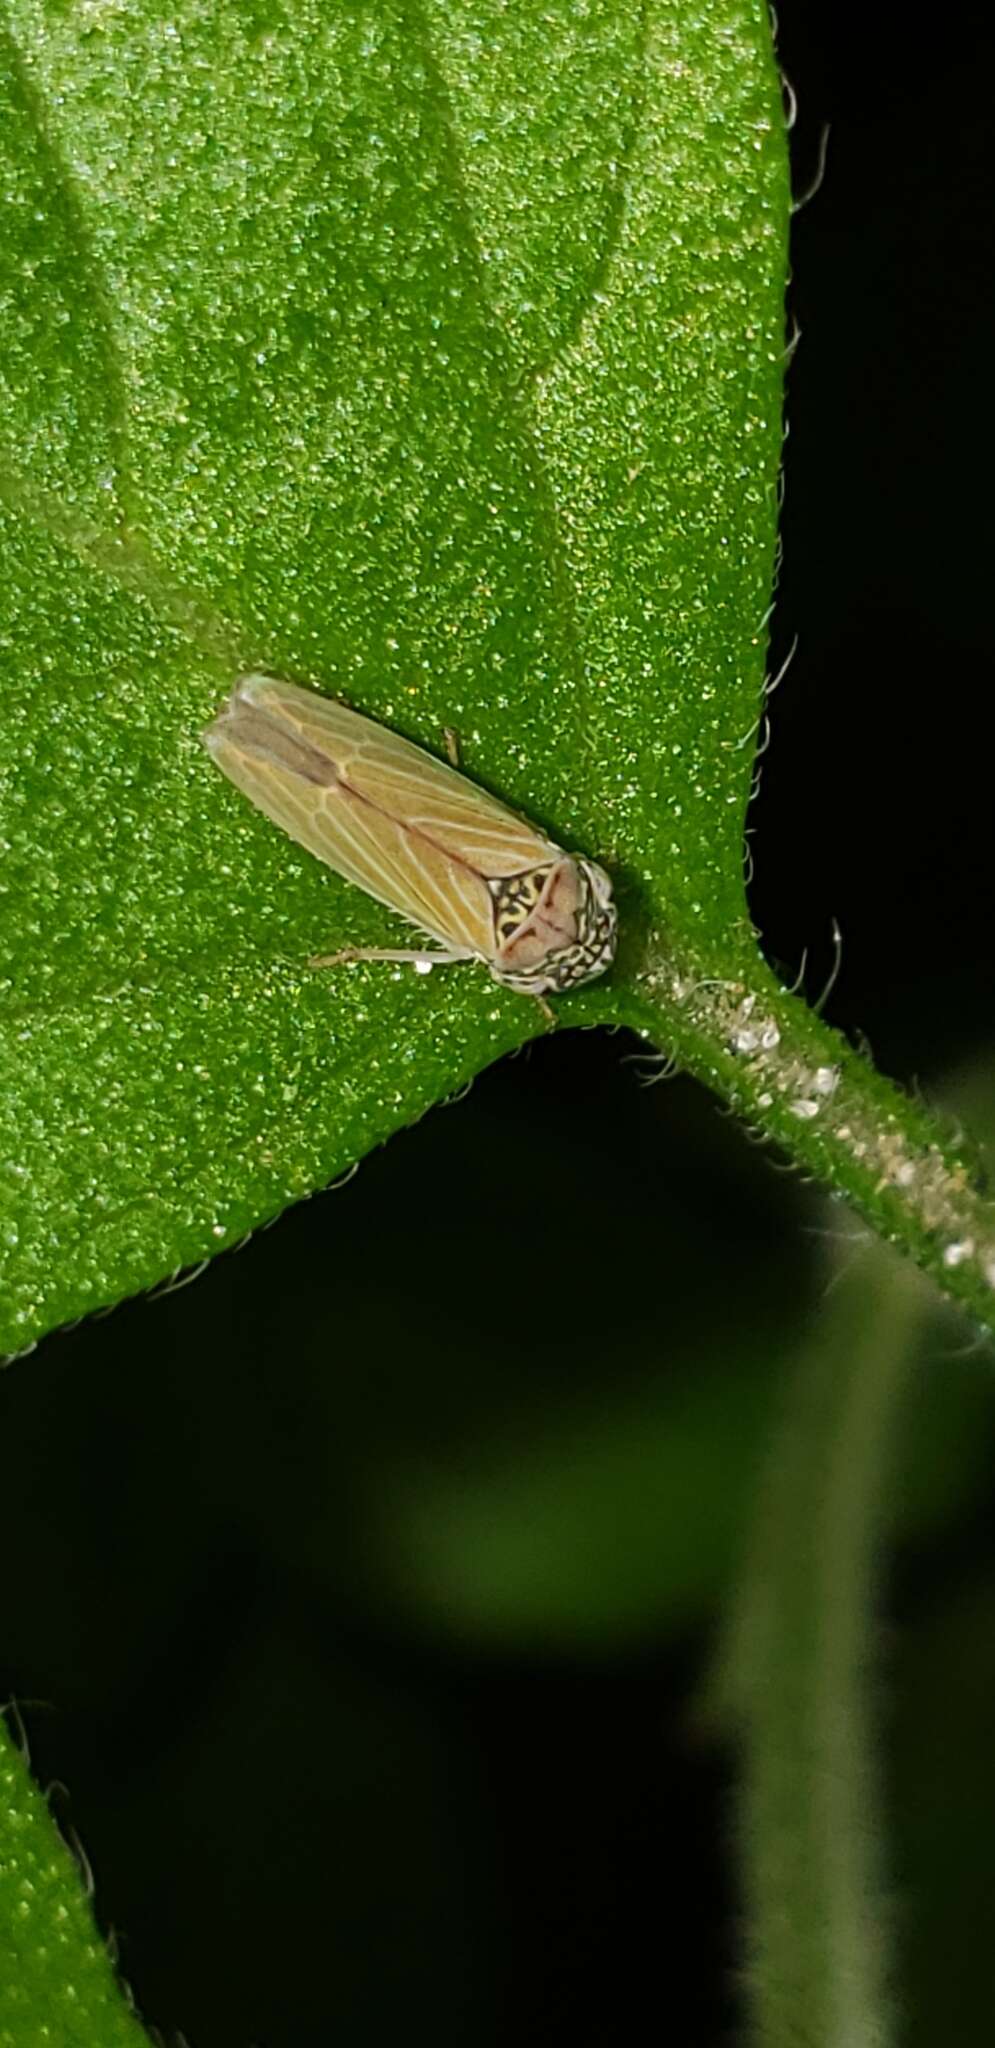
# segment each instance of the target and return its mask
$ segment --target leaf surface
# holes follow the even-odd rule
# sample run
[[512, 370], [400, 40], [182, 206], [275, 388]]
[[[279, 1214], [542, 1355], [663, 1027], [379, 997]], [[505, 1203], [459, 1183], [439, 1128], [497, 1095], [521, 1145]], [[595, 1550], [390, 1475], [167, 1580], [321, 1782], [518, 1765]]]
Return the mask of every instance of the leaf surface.
[[0, 1347], [16, 1351], [43, 1331], [208, 1256], [328, 1179], [539, 1027], [540, 1011], [473, 968], [420, 977], [375, 967], [309, 974], [308, 955], [341, 944], [398, 943], [400, 924], [293, 847], [215, 774], [198, 736], [239, 669], [259, 666], [326, 689], [437, 750], [455, 727], [467, 772], [614, 871], [623, 910], [624, 941], [613, 982], [562, 1001], [562, 1022], [612, 1019], [650, 917], [705, 953], [744, 925], [742, 831], [763, 662], [776, 518], [787, 182], [778, 86], [765, 8], [740, 0], [574, 5], [262, 6], [90, 9], [12, 0], [4, 49], [1, 139], [8, 218], [2, 293], [3, 708], [0, 742]]

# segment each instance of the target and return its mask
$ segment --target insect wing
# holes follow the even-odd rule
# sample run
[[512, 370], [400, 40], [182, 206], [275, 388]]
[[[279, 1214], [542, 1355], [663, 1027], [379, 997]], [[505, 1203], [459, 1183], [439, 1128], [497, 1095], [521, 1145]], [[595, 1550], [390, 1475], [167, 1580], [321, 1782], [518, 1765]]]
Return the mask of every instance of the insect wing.
[[[418, 803], [417, 773], [424, 765], [461, 789], [472, 787], [414, 747], [331, 701], [267, 677], [248, 677], [237, 684], [229, 706], [207, 731], [207, 745], [218, 765], [252, 802], [294, 839], [349, 881], [408, 919], [450, 951], [468, 951], [490, 961], [494, 951], [493, 909], [487, 886], [479, 871], [420, 826], [389, 808], [403, 790], [406, 808], [413, 813]], [[387, 773], [379, 774], [379, 741], [392, 741], [399, 754], [396, 762], [388, 746]], [[433, 816], [441, 801], [434, 787], [429, 808]]]
[[301, 739], [334, 760], [351, 788], [397, 821], [423, 834], [451, 857], [496, 880], [555, 860], [559, 850], [531, 825], [451, 767], [390, 730], [328, 698], [269, 677], [247, 677], [236, 687], [246, 701], [279, 711]]

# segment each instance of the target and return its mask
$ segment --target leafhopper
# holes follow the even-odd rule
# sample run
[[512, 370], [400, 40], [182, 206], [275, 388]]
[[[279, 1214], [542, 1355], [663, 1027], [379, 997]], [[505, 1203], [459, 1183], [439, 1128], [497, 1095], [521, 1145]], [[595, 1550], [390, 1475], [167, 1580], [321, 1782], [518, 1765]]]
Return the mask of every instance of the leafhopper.
[[206, 746], [222, 772], [269, 818], [337, 873], [395, 911], [435, 942], [434, 949], [350, 949], [314, 962], [329, 966], [346, 959], [402, 961], [423, 969], [443, 962], [484, 961], [497, 983], [536, 997], [571, 989], [606, 972], [615, 954], [617, 919], [610, 879], [594, 861], [566, 853], [533, 826], [446, 764], [374, 721], [313, 691], [258, 673], [237, 680], [229, 702], [203, 734]]

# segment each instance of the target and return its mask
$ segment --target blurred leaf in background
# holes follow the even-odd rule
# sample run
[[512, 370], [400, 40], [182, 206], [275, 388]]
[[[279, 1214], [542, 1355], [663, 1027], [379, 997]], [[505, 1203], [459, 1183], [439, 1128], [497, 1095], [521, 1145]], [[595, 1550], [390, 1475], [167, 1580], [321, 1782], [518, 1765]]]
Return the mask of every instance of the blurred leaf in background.
[[[525, 1987], [552, 2040], [643, 2011], [657, 1967], [660, 1839], [673, 1843], [687, 1881], [667, 1912], [675, 1993], [707, 2031], [731, 2025], [738, 2005], [735, 1943], [716, 1971], [715, 1929], [732, 1905], [728, 1833], [730, 1752], [710, 1712], [687, 1713], [711, 1619], [732, 1595], [789, 1388], [833, 1324], [827, 1275], [855, 1251], [819, 1193], [779, 1175], [687, 1082], [641, 1090], [611, 1041], [576, 1035], [483, 1077], [466, 1103], [399, 1139], [342, 1191], [305, 1207], [190, 1287], [64, 1337], [6, 1383], [0, 1483], [26, 1568], [5, 1599], [6, 1664], [41, 1705], [27, 1710], [37, 1769], [72, 1786], [54, 1809], [79, 1827], [96, 1864], [98, 1911], [126, 1930], [123, 1964], [148, 2015], [231, 2048], [256, 2034], [289, 2048], [328, 2014], [379, 2035], [433, 1997], [441, 2039], [503, 2039]], [[984, 1509], [992, 1451], [989, 1368], [944, 1311], [916, 1332], [882, 1511], [906, 1557], [956, 1557]], [[529, 1127], [543, 1131], [521, 1218], [561, 1258], [593, 1230], [619, 1276], [660, 1273], [659, 1236], [667, 1245], [665, 1319], [656, 1287], [620, 1285], [594, 1317], [580, 1305], [554, 1344], [538, 1319], [514, 1335], [483, 1309], [472, 1251], [520, 1188]], [[933, 1737], [926, 1699], [901, 1694], [894, 1673], [910, 1773]], [[442, 1261], [424, 1190], [460, 1192]], [[903, 1880], [930, 1895], [918, 1828], [903, 1855]], [[589, 1117], [580, 1140], [573, 1109], [583, 1084]], [[724, 1287], [710, 1284], [719, 1245]], [[426, 1265], [439, 1282], [426, 1307]]]

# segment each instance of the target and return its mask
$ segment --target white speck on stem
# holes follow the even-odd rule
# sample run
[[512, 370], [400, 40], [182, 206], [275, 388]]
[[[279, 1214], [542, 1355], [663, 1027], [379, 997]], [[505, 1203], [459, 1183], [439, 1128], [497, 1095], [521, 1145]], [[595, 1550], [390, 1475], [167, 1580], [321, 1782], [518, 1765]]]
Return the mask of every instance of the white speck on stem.
[[760, 1043], [758, 1033], [752, 1029], [740, 1029], [734, 1035], [732, 1043], [734, 1051], [745, 1055], [754, 1052]]

